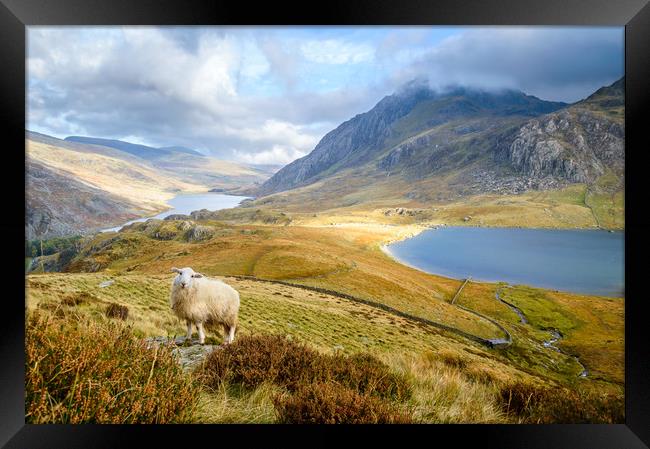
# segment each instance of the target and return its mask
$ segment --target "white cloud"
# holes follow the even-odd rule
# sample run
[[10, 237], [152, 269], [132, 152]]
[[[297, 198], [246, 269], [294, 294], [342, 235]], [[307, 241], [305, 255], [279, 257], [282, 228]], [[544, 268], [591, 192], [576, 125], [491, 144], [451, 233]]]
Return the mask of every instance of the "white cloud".
[[253, 164], [287, 164], [307, 154], [306, 152], [302, 152], [293, 148], [286, 148], [275, 144], [271, 150], [265, 150], [257, 153], [241, 152], [237, 150], [234, 150], [235, 159], [241, 162]]
[[284, 163], [310, 152], [325, 133], [344, 121], [373, 107], [382, 97], [395, 91], [400, 84], [426, 73], [433, 85], [453, 82], [486, 86], [516, 87], [546, 99], [567, 99], [588, 93], [620, 76], [617, 57], [622, 61], [622, 33], [568, 29], [471, 29], [434, 45], [427, 42], [428, 31], [420, 28], [388, 29], [383, 32], [330, 32], [267, 28], [157, 27], [29, 27], [27, 44], [28, 128], [61, 137], [73, 134], [145, 142], [158, 146], [180, 145], [212, 152], [215, 156], [257, 163]]
[[374, 58], [374, 48], [368, 44], [347, 42], [336, 39], [328, 39], [326, 40], [310, 40], [302, 44], [300, 48], [305, 58], [309, 61], [324, 64], [355, 64], [365, 62], [371, 62]]

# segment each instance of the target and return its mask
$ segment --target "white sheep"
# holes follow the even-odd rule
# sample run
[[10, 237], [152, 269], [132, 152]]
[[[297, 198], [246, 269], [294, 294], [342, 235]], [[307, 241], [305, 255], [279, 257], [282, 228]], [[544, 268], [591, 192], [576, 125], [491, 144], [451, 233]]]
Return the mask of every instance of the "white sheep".
[[181, 269], [173, 267], [170, 271], [178, 273], [172, 283], [170, 301], [171, 308], [178, 317], [187, 322], [187, 340], [191, 339], [192, 331], [192, 324], [196, 325], [198, 331], [200, 344], [204, 344], [205, 339], [204, 324], [208, 329], [222, 326], [224, 333], [224, 343], [233, 343], [238, 319], [238, 314], [240, 303], [239, 293], [233, 288], [225, 283], [215, 279], [210, 279], [188, 267]]

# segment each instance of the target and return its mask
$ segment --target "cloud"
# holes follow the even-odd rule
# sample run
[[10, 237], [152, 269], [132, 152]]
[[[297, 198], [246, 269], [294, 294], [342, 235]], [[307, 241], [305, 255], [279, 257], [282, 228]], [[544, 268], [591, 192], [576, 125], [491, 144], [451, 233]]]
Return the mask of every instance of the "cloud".
[[274, 145], [272, 149], [254, 153], [240, 152], [236, 150], [234, 152], [236, 159], [242, 162], [252, 164], [263, 164], [284, 165], [306, 155], [308, 153], [291, 148], [282, 147], [278, 145]]
[[426, 76], [433, 87], [443, 87], [450, 84], [457, 84], [488, 88], [514, 88], [549, 100], [576, 101], [589, 95], [595, 90], [620, 78], [624, 74], [623, 28], [586, 28], [582, 29], [558, 27], [493, 27], [476, 29], [447, 38], [434, 48], [395, 74], [394, 80], [399, 83], [421, 76]]
[[354, 64], [373, 61], [374, 55], [374, 48], [367, 44], [347, 42], [337, 39], [327, 39], [323, 40], [310, 40], [302, 44], [300, 48], [306, 60], [317, 63], [326, 64]]
[[514, 87], [546, 99], [577, 100], [622, 76], [623, 29], [515, 28], [414, 28], [330, 28], [118, 27], [29, 27], [28, 31], [27, 76], [28, 85], [27, 128], [59, 137], [82, 135], [130, 140], [161, 146], [180, 145], [206, 151], [218, 157], [256, 163], [284, 163], [308, 153], [326, 133], [348, 119], [373, 107], [383, 96], [388, 95], [413, 78], [425, 76], [433, 86], [457, 83], [488, 87]]

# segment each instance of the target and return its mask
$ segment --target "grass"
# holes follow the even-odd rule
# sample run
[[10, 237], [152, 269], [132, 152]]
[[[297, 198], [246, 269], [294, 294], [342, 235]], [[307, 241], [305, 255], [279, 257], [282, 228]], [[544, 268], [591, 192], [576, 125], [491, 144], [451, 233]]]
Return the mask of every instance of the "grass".
[[167, 348], [148, 349], [140, 340], [136, 339], [127, 327], [97, 322], [64, 312], [55, 316], [36, 314], [29, 315], [26, 332], [26, 379], [25, 383], [26, 411], [26, 422], [34, 424], [51, 423], [75, 424], [84, 423], [175, 423], [190, 422], [198, 388], [185, 376]]
[[[389, 410], [414, 422], [528, 422], [529, 418], [503, 409], [500, 391], [519, 382], [530, 386], [584, 391], [585, 402], [606, 393], [617, 397], [623, 392], [623, 300], [585, 296], [519, 286], [508, 288], [496, 284], [469, 282], [458, 299], [458, 304], [497, 320], [512, 334], [514, 343], [508, 348], [489, 349], [464, 338], [378, 309], [333, 295], [291, 286], [232, 277], [244, 275], [324, 288], [379, 302], [404, 312], [446, 324], [486, 338], [501, 336], [501, 332], [491, 323], [448, 303], [462, 282], [428, 274], [401, 265], [380, 251], [380, 244], [419, 232], [423, 228], [415, 224], [392, 225], [391, 220], [413, 221], [413, 217], [388, 217], [380, 210], [372, 213], [381, 220], [370, 224], [367, 217], [351, 208], [342, 215], [291, 215], [291, 225], [235, 224], [215, 221], [213, 216], [198, 223], [211, 229], [212, 236], [205, 241], [187, 242], [178, 222], [140, 224], [125, 232], [98, 235], [83, 248], [66, 273], [31, 274], [27, 278], [27, 310], [54, 315], [72, 312], [103, 325], [112, 321], [104, 314], [111, 303], [128, 309], [128, 316], [116, 322], [130, 326], [137, 337], [183, 335], [186, 327], [171, 312], [168, 302], [172, 266], [189, 266], [210, 276], [220, 277], [241, 292], [239, 339], [269, 334], [280, 335], [295, 343], [305, 344], [320, 355], [314, 359], [340, 357], [340, 361], [359, 353], [368, 354], [387, 366], [390, 372], [407, 379], [411, 393], [407, 400], [394, 401]], [[295, 410], [328, 409], [332, 397], [344, 402], [365, 392], [343, 385], [354, 393], [339, 391], [330, 377], [324, 382], [316, 378], [309, 382], [310, 387], [289, 388], [263, 376], [249, 387], [224, 378], [200, 389], [194, 422], [277, 422], [279, 409], [285, 410], [285, 419], [295, 419]], [[585, 190], [576, 189], [557, 200], [559, 207], [581, 207]], [[524, 311], [530, 323], [522, 325], [516, 313], [493, 297], [499, 287], [504, 298]], [[549, 329], [558, 329], [564, 337], [557, 345], [565, 352], [556, 352], [541, 345], [550, 336]], [[573, 358], [574, 354], [589, 368], [589, 379], [578, 379], [579, 366]], [[104, 289], [98, 285], [107, 280], [115, 281]], [[358, 410], [354, 416], [375, 416]], [[339, 416], [335, 410], [322, 421]], [[207, 335], [217, 344], [222, 337]], [[531, 198], [522, 201], [548, 201]]]
[[385, 364], [370, 354], [360, 353], [349, 356], [321, 354], [302, 343], [294, 342], [280, 335], [259, 335], [255, 336], [245, 336], [223, 349], [210, 354], [203, 365], [202, 377], [209, 386], [216, 387], [222, 383], [234, 383], [250, 389], [267, 382], [282, 386], [293, 392], [306, 384], [322, 383], [339, 385], [365, 395], [376, 395], [383, 398], [404, 399], [410, 397], [410, 388], [404, 379], [400, 376], [393, 374]]
[[512, 422], [532, 424], [571, 423], [592, 423], [621, 424], [625, 422], [624, 413], [624, 399], [622, 394], [600, 393], [584, 389], [572, 390], [564, 388], [553, 388], [534, 386], [523, 383], [516, 383], [511, 385], [504, 386], [499, 393], [502, 408], [504, 412]]
[[83, 253], [69, 268], [73, 271], [95, 271], [97, 267], [115, 272], [164, 273], [172, 266], [189, 266], [208, 275], [247, 275], [267, 279], [278, 279], [316, 287], [320, 287], [383, 303], [404, 312], [451, 325], [486, 338], [491, 338], [500, 332], [494, 325], [447, 304], [446, 300], [451, 297], [459, 285], [459, 281], [430, 275], [401, 265], [380, 251], [378, 245], [395, 233], [394, 229], [334, 228], [247, 226], [226, 227], [222, 223], [217, 229], [231, 229], [229, 233], [218, 231], [220, 235], [206, 242], [190, 243], [173, 240], [158, 240], [149, 238], [138, 232], [125, 232], [113, 237], [100, 236], [97, 243], [90, 244], [101, 248], [90, 253]]

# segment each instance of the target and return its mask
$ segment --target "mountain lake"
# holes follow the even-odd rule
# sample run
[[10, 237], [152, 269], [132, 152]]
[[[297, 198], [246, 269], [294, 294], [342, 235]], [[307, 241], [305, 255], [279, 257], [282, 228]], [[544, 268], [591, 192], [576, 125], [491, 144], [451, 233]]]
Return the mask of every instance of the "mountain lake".
[[567, 230], [463, 227], [443, 227], [427, 230], [412, 238], [392, 244], [383, 248], [400, 262], [429, 273], [460, 279], [470, 277], [476, 281], [505, 282], [590, 295], [624, 297], [624, 231], [611, 232], [600, 230]]
[[151, 218], [162, 219], [173, 214], [184, 214], [188, 215], [193, 211], [204, 209], [211, 211], [236, 207], [244, 200], [250, 197], [238, 196], [215, 193], [196, 193], [194, 194], [186, 194], [178, 195], [167, 202], [172, 208], [155, 216], [142, 218], [129, 221], [120, 226], [104, 229], [100, 232], [107, 232], [118, 231], [124, 226], [138, 222], [143, 222]]

